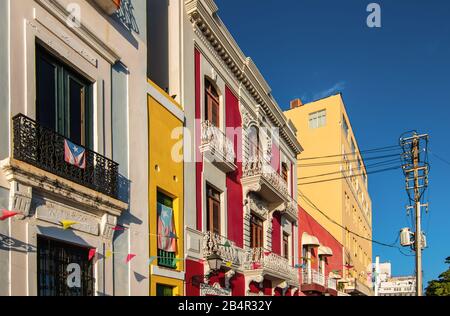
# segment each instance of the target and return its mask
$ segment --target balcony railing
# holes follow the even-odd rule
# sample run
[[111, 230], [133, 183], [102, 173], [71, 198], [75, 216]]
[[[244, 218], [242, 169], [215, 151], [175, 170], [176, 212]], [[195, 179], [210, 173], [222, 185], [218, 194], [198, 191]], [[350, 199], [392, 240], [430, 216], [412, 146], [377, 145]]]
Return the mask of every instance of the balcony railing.
[[236, 246], [233, 242], [222, 236], [220, 236], [212, 232], [205, 232], [203, 239], [203, 253], [204, 259], [215, 252], [223, 259], [224, 264], [231, 262], [235, 266], [240, 267], [243, 263], [243, 259], [245, 258], [243, 249]]
[[21, 114], [13, 117], [14, 148], [13, 155], [14, 159], [25, 162], [36, 167], [104, 194], [117, 199], [118, 197], [118, 169], [119, 165], [113, 161], [97, 153], [87, 149], [85, 157], [86, 163], [85, 168], [82, 169], [65, 162], [65, 152], [64, 145], [65, 137], [47, 128], [42, 126], [33, 120]]
[[208, 152], [212, 155], [210, 157], [213, 162], [218, 164], [225, 169], [226, 172], [235, 170], [236, 166], [234, 164], [236, 157], [233, 144], [226, 136], [221, 130], [208, 121], [204, 121], [202, 125], [201, 152]]
[[271, 187], [270, 190], [275, 192], [275, 194], [281, 197], [281, 201], [288, 201], [290, 198], [287, 182], [283, 178], [271, 165], [266, 159], [260, 157], [256, 157], [245, 162], [243, 166], [243, 178], [260, 177], [266, 181], [269, 185]]
[[302, 284], [317, 284], [323, 286], [325, 286], [325, 276], [321, 273], [315, 270], [304, 270], [302, 273]]
[[269, 273], [273, 275], [293, 282], [298, 284], [298, 277], [297, 270], [290, 264], [288, 259], [282, 257], [262, 248], [255, 248], [247, 251], [247, 257], [245, 263], [245, 269], [264, 269]]
[[328, 288], [333, 290], [337, 290], [337, 283], [336, 279], [330, 278], [328, 278], [327, 282], [327, 286]]

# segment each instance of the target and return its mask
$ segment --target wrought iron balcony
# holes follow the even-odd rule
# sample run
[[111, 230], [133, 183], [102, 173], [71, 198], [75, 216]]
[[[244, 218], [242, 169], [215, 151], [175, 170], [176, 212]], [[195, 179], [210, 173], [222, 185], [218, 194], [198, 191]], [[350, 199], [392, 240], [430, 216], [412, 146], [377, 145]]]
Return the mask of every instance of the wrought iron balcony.
[[210, 161], [225, 172], [231, 172], [236, 170], [235, 160], [236, 156], [233, 143], [231, 142], [221, 130], [208, 121], [202, 122], [202, 134], [200, 150], [208, 159]]
[[217, 253], [223, 260], [224, 265], [230, 261], [232, 265], [236, 267], [241, 267], [243, 263], [243, 259], [245, 259], [245, 255], [243, 249], [236, 246], [233, 242], [222, 236], [220, 236], [212, 232], [205, 232], [203, 239], [203, 256], [205, 259], [213, 253]]
[[249, 249], [246, 253], [246, 258], [244, 266], [245, 270], [264, 270], [264, 273], [276, 278], [287, 281], [288, 283], [298, 285], [298, 273], [297, 269], [293, 267], [287, 259], [262, 248], [255, 248]]
[[13, 119], [13, 133], [14, 137], [13, 158], [20, 161], [27, 163], [33, 166], [46, 171], [114, 198], [118, 200], [118, 184], [119, 180], [118, 169], [119, 165], [113, 161], [93, 151], [86, 149], [85, 159], [86, 163], [85, 168], [79, 168], [65, 162], [65, 150], [64, 145], [66, 138], [50, 129], [42, 126], [35, 121], [19, 113]]
[[277, 203], [287, 203], [290, 199], [287, 182], [283, 178], [271, 165], [268, 161], [260, 157], [256, 157], [245, 162], [243, 168], [243, 172], [242, 185], [250, 187], [255, 191], [258, 191], [267, 201]]

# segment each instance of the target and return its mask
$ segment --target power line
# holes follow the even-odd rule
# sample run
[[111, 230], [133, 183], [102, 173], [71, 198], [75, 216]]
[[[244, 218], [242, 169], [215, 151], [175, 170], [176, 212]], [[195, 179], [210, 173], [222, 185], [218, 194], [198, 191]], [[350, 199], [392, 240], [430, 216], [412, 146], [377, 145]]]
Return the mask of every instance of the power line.
[[[373, 239], [365, 237], [348, 229], [348, 228], [343, 226], [330, 217], [313, 203], [302, 191], [298, 190], [298, 191], [300, 195], [309, 205], [315, 209], [331, 222], [336, 225], [343, 229], [349, 233], [355, 235], [355, 236], [367, 241], [383, 246], [391, 248], [397, 248], [401, 253], [401, 248], [395, 245], [397, 243], [399, 236], [393, 244], [388, 244], [383, 242], [377, 241]], [[402, 253], [403, 255], [408, 256], [410, 256], [409, 255]]]
[[311, 157], [305, 158], [300, 158], [299, 161], [306, 160], [320, 159], [327, 158], [338, 157], [342, 156], [366, 153], [381, 152], [387, 151], [391, 151], [396, 148], [400, 149], [399, 145], [395, 145], [393, 146], [389, 146], [372, 149], [361, 151], [356, 151], [344, 154], [340, 154], [324, 156]]
[[[358, 162], [362, 160], [356, 159], [351, 160], [347, 160], [343, 159], [345, 160], [333, 161], [316, 163], [304, 164], [297, 164], [299, 168], [300, 167], [307, 167], [320, 166], [337, 164], [341, 164], [344, 162]], [[364, 161], [375, 160], [386, 158], [399, 157], [400, 157], [400, 153], [396, 154], [393, 154], [380, 156], [372, 157], [365, 158]]]
[[[376, 163], [366, 166], [366, 170], [367, 168], [371, 168], [377, 166], [381, 166], [393, 164], [395, 162], [400, 162], [400, 159], [398, 158], [394, 159], [392, 159]], [[342, 173], [345, 171], [341, 170], [339, 171], [333, 172], [315, 175], [311, 176], [303, 177], [299, 177], [298, 180], [310, 179], [311, 178], [319, 177], [336, 174]], [[360, 169], [356, 167], [356, 168], [349, 169], [349, 171], [355, 171]]]
[[363, 173], [340, 177], [322, 180], [315, 181], [302, 183], [298, 183], [298, 185], [307, 185], [320, 183], [334, 181], [345, 179], [349, 179], [350, 178], [364, 176], [362, 175], [374, 174], [398, 169], [402, 167], [400, 165], [394, 167], [386, 168], [378, 170], [370, 171], [364, 174]]

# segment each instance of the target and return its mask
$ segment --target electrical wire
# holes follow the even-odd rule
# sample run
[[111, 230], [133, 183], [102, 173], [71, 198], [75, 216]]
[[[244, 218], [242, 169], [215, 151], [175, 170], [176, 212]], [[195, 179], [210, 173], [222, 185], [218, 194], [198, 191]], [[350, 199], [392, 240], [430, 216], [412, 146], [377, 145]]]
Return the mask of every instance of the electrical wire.
[[308, 182], [302, 183], [298, 183], [298, 185], [309, 185], [314, 184], [327, 182], [340, 180], [345, 179], [347, 179], [355, 177], [359, 177], [365, 175], [373, 174], [390, 171], [399, 169], [400, 167], [401, 169], [401, 165], [398, 165], [398, 166], [387, 168], [371, 171], [364, 174], [355, 174], [347, 176], [340, 177], [328, 179], [317, 181]]
[[[392, 159], [381, 162], [376, 163], [369, 165], [366, 166], [366, 170], [368, 168], [371, 168], [377, 166], [381, 166], [393, 164], [395, 162], [401, 162], [399, 158], [394, 158], [396, 159]], [[307, 179], [319, 177], [336, 174], [339, 174], [345, 172], [345, 170], [341, 170], [339, 171], [333, 172], [315, 175], [311, 176], [303, 177], [299, 177], [298, 180], [302, 180]], [[353, 171], [351, 172], [358, 170], [359, 172], [359, 168], [355, 167], [357, 168], [353, 168], [346, 172]]]
[[[339, 164], [351, 162], [357, 162], [362, 161], [359, 159], [347, 160], [343, 160], [326, 162], [315, 163], [305, 164], [297, 164], [298, 167], [310, 167], [321, 166]], [[365, 158], [364, 161], [375, 160], [387, 158], [398, 157], [400, 157], [400, 153], [396, 153], [398, 154], [393, 154], [380, 156], [372, 157]]]
[[368, 153], [380, 152], [391, 151], [396, 148], [401, 149], [398, 144], [393, 146], [388, 146], [372, 149], [360, 151], [356, 151], [344, 154], [340, 154], [323, 156], [311, 157], [305, 158], [301, 158], [299, 159], [300, 161], [307, 160], [321, 159], [328, 158], [344, 156], [348, 156], [357, 154]]
[[402, 254], [406, 256], [410, 256], [410, 255], [402, 253], [401, 248], [395, 245], [397, 243], [399, 236], [394, 243], [390, 244], [389, 244], [382, 242], [369, 238], [362, 236], [361, 235], [350, 230], [346, 227], [342, 226], [342, 225], [331, 218], [324, 212], [313, 203], [302, 191], [298, 190], [299, 194], [303, 199], [303, 200], [320, 213], [327, 219], [334, 224], [345, 230], [347, 232], [361, 239], [383, 246], [391, 248], [397, 248]]

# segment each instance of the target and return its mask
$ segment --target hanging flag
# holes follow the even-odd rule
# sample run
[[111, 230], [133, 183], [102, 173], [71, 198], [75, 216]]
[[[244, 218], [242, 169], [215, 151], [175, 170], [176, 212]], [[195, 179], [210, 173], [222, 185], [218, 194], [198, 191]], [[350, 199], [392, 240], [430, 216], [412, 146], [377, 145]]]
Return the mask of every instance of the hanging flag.
[[107, 259], [111, 257], [112, 255], [112, 251], [108, 250], [107, 250], [105, 254], [105, 258]]
[[172, 237], [163, 237], [166, 236], [176, 236], [174, 224], [174, 214], [173, 209], [162, 204], [158, 203], [157, 207], [158, 209], [158, 249], [168, 252], [175, 253], [176, 251], [176, 239]]
[[77, 222], [68, 220], [64, 220], [59, 222], [62, 224], [64, 230], [66, 230], [70, 228], [74, 225], [78, 224]]
[[178, 239], [177, 235], [173, 232], [170, 232], [168, 237], [170, 238], [177, 239]]
[[268, 251], [264, 252], [265, 257], [266, 256], [268, 256], [272, 253], [269, 251]]
[[9, 218], [16, 216], [16, 215], [20, 214], [20, 213], [12, 211], [4, 210], [2, 212], [1, 218], [0, 216], [0, 221], [3, 221]]
[[66, 162], [77, 167], [81, 169], [85, 169], [86, 167], [86, 150], [83, 148], [74, 144], [68, 140], [64, 140], [64, 149], [65, 153], [64, 157], [65, 161]]
[[93, 248], [89, 250], [89, 254], [88, 259], [90, 262], [94, 257], [96, 253], [96, 249]]
[[137, 256], [134, 254], [129, 254], [126, 259], [126, 264], [128, 264], [131, 260], [135, 258]]
[[148, 279], [147, 277], [143, 275], [136, 272], [134, 272], [134, 276], [135, 276], [137, 282], [142, 282], [144, 280]]

